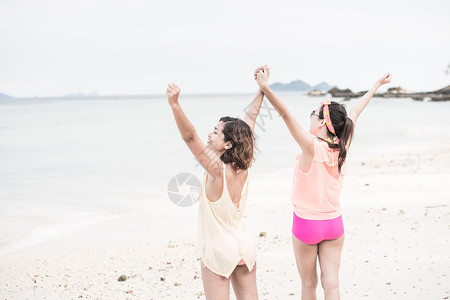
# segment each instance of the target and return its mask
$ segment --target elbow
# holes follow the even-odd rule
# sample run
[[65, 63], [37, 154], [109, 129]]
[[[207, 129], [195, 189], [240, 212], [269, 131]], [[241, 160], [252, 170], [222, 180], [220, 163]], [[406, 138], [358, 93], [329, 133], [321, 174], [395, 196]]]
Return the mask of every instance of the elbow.
[[287, 110], [286, 112], [280, 111], [279, 114], [284, 121], [287, 122], [291, 121], [293, 118], [292, 114], [290, 114]]

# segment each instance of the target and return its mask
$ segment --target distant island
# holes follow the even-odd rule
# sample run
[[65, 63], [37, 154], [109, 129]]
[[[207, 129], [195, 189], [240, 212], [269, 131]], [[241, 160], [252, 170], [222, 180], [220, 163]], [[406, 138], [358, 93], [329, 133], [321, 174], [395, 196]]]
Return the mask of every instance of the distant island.
[[10, 96], [5, 94], [0, 93], [0, 99], [12, 98], [14, 98]]
[[80, 98], [95, 97], [99, 96], [98, 92], [94, 91], [93, 92], [87, 93], [78, 92], [76, 93], [70, 93], [63, 96], [66, 98]]
[[[275, 91], [307, 91], [309, 96], [324, 96], [329, 94], [333, 97], [344, 98], [344, 100], [348, 100], [352, 98], [362, 97], [367, 91], [362, 91], [355, 93], [349, 89], [340, 89], [325, 82], [323, 82], [317, 85], [313, 86], [301, 80], [296, 80], [289, 83], [283, 83], [277, 82], [270, 85], [270, 88]], [[450, 85], [436, 91], [411, 93], [400, 87], [389, 88], [386, 93], [378, 93], [374, 95], [374, 97], [385, 98], [410, 98], [414, 100], [421, 101], [428, 99], [432, 101], [450, 101]]]
[[316, 90], [324, 92], [328, 91], [334, 87], [325, 82], [323, 82], [317, 85], [313, 86], [301, 80], [297, 80], [286, 84], [277, 82], [275, 83], [270, 85], [270, 88], [275, 91], [307, 91]]
[[[331, 86], [325, 82], [312, 86], [300, 80], [296, 80], [286, 84], [277, 82], [269, 86], [273, 91], [307, 91], [309, 96], [327, 96], [335, 98], [343, 98], [343, 100], [348, 100], [355, 98], [361, 97], [368, 91], [360, 91], [356, 93], [349, 89], [341, 89]], [[384, 93], [376, 93], [373, 97], [384, 98], [410, 98], [417, 101], [422, 101], [426, 100], [435, 101], [450, 101], [450, 85], [435, 91], [425, 92], [410, 92], [400, 87], [394, 87], [390, 88]], [[62, 98], [67, 99], [81, 99], [85, 98], [98, 99], [137, 99], [158, 98], [162, 95], [100, 95], [96, 92], [92, 92], [87, 94], [81, 93], [75, 93], [67, 94], [62, 97], [42, 97], [16, 98], [12, 96], [0, 93], [0, 99], [13, 99], [17, 100], [24, 99], [53, 99], [57, 100]]]

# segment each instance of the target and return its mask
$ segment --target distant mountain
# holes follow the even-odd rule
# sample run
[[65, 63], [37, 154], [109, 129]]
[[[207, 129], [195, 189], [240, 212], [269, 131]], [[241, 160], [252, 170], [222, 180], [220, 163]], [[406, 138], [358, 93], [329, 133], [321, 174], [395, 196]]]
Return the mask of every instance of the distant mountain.
[[300, 80], [296, 80], [286, 84], [277, 82], [271, 85], [270, 86], [271, 89], [275, 91], [310, 91], [314, 89], [320, 90], [326, 92], [330, 90], [334, 86], [330, 86], [328, 83], [324, 82], [314, 86], [312, 86], [305, 82]]
[[329, 91], [330, 90], [336, 86], [330, 86], [328, 83], [324, 82], [323, 82], [319, 84], [312, 87], [312, 89], [319, 90], [325, 92]]
[[291, 82], [287, 84], [285, 84], [277, 82], [271, 85], [270, 86], [271, 89], [275, 91], [308, 91], [312, 88], [311, 87], [310, 85], [300, 80], [296, 80]]
[[0, 99], [5, 98], [14, 98], [10, 96], [9, 95], [3, 94], [1, 94], [0, 92]]

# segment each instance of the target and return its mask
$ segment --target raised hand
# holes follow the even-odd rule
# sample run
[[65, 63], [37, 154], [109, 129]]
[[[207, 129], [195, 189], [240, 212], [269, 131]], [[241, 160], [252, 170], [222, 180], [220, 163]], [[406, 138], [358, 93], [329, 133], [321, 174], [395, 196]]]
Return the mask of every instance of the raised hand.
[[170, 105], [177, 104], [178, 102], [178, 97], [181, 91], [181, 90], [174, 82], [173, 84], [169, 84], [167, 89], [166, 94], [168, 96], [168, 100]]
[[269, 86], [268, 85], [268, 80], [270, 73], [270, 69], [266, 66], [258, 68], [257, 70], [258, 70], [256, 74], [255, 75], [255, 79], [257, 83], [261, 90], [262, 89]]
[[386, 72], [377, 82], [380, 86], [384, 84], [390, 83], [392, 76], [392, 74], [388, 72]]
[[391, 73], [387, 72], [374, 84], [374, 85], [360, 100], [356, 102], [352, 108], [349, 113], [349, 118], [353, 121], [354, 125], [356, 127], [356, 123], [359, 116], [368, 104], [380, 86], [381, 86], [390, 82], [392, 77]]
[[268, 65], [263, 65], [265, 66], [261, 66], [256, 69], [254, 73], [254, 77], [255, 81], [257, 78], [257, 74], [260, 70], [264, 70], [264, 68], [267, 68], [267, 77], [271, 76], [270, 75], [270, 69], [266, 66]]

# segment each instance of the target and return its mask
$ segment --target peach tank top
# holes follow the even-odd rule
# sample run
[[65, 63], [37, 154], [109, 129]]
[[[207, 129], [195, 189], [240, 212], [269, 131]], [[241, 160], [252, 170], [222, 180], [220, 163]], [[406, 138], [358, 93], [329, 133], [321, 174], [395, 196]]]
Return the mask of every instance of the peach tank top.
[[300, 160], [301, 154], [297, 156], [293, 179], [291, 199], [296, 215], [303, 219], [316, 220], [325, 220], [335, 218], [341, 216], [341, 208], [339, 199], [346, 169], [346, 162], [342, 167], [340, 175], [338, 169], [338, 160], [339, 150], [331, 149], [326, 142], [314, 138], [314, 154], [311, 166], [306, 172], [300, 169]]

